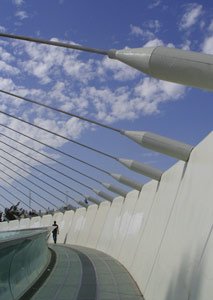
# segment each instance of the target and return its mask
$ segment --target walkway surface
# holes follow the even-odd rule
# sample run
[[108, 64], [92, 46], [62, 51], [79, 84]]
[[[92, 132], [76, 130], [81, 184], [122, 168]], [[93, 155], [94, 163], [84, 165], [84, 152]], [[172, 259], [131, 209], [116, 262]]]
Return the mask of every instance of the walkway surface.
[[42, 286], [31, 299], [36, 300], [119, 300], [144, 300], [135, 282], [125, 268], [116, 260], [102, 252], [92, 249], [82, 247], [58, 245], [50, 245], [51, 249], [56, 253], [56, 263], [51, 273]]

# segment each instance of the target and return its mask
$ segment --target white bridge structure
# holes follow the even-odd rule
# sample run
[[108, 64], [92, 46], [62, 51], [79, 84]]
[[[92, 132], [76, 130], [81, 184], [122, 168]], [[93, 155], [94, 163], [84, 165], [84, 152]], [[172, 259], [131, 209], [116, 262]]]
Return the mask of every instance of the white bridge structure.
[[212, 182], [213, 174], [213, 133], [211, 133], [193, 149], [188, 162], [179, 161], [169, 169], [163, 173], [160, 181], [152, 180], [143, 186], [141, 191], [133, 190], [127, 194], [125, 198], [120, 196], [115, 198], [112, 203], [108, 201], [101, 202], [99, 206], [95, 204], [80, 208], [75, 211], [71, 210], [61, 213], [17, 221], [4, 222], [0, 224], [0, 230], [9, 230], [50, 226], [55, 219], [61, 229], [58, 238], [58, 242], [64, 244], [78, 245], [100, 250], [113, 257], [124, 265], [138, 285], [143, 295], [146, 300], [186, 300], [190, 299], [197, 300], [210, 300], [213, 294], [213, 186]]
[[[58, 212], [53, 215], [49, 215], [0, 223], [0, 231], [16, 230], [51, 226], [55, 220], [61, 229], [58, 238], [58, 243], [69, 245], [81, 246], [102, 251], [119, 261], [128, 271], [137, 284], [145, 300], [213, 300], [213, 146], [213, 132], [210, 132], [206, 138], [193, 148], [189, 150], [187, 158], [179, 161], [163, 173], [158, 180], [151, 180], [139, 190], [132, 190], [125, 197], [119, 196], [110, 201], [104, 201], [99, 204], [95, 204], [62, 213]], [[141, 70], [167, 80], [167, 75], [173, 74], [171, 81], [185, 83], [189, 85], [213, 89], [212, 78], [212, 56], [208, 55], [187, 53], [180, 50], [168, 49], [158, 47], [144, 52], [136, 50], [111, 51], [108, 56], [122, 61]], [[146, 59], [145, 63], [143, 58], [152, 60], [152, 65], [148, 67]], [[139, 142], [140, 137], [129, 136]], [[142, 61], [139, 67], [136, 66], [142, 56]], [[175, 61], [171, 70], [169, 63]], [[187, 68], [187, 60], [192, 68]], [[203, 74], [205, 80], [199, 80]], [[160, 61], [156, 56], [159, 51]], [[51, 236], [48, 243], [52, 243]], [[159, 68], [157, 72], [156, 68], [157, 64]], [[167, 56], [168, 62], [164, 61]], [[164, 70], [165, 74], [159, 73]], [[128, 136], [129, 132], [123, 133]], [[183, 73], [185, 77], [181, 77]]]

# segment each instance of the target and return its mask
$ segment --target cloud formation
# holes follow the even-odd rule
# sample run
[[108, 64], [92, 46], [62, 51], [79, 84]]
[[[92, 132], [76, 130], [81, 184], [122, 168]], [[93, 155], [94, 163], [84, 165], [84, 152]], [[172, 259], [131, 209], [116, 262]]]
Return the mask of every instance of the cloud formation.
[[180, 29], [182, 30], [186, 30], [190, 29], [193, 25], [195, 25], [199, 18], [202, 14], [203, 10], [203, 6], [199, 4], [195, 3], [190, 3], [185, 6], [185, 12], [181, 19], [180, 24]]
[[[162, 103], [181, 99], [185, 92], [184, 87], [150, 78], [120, 62], [105, 57], [100, 59], [85, 59], [80, 52], [19, 41], [0, 45], [0, 65], [2, 72], [0, 80], [0, 89], [12, 92], [70, 112], [111, 124], [123, 120], [133, 120], [138, 118], [142, 115], [150, 115], [159, 113]], [[92, 126], [75, 118], [71, 118], [36, 105], [32, 105], [20, 100], [0, 93], [0, 105], [1, 123], [57, 148], [62, 146], [67, 142], [65, 140], [4, 115], [1, 111], [6, 112], [72, 139], [79, 139], [86, 130], [91, 130]], [[34, 147], [45, 153], [46, 148], [16, 133], [12, 133], [7, 129], [0, 127], [2, 133], [9, 134], [16, 139]], [[161, 40], [154, 38], [144, 45], [146, 46], [164, 45]], [[19, 157], [15, 150], [10, 151]], [[36, 164], [32, 160], [30, 164]], [[25, 84], [27, 78], [28, 85]]]
[[205, 37], [203, 42], [201, 46], [203, 52], [209, 54], [213, 54], [213, 21], [212, 19], [208, 27], [207, 34]]
[[23, 20], [27, 18], [28, 18], [28, 16], [27, 12], [22, 10], [23, 11], [20, 10], [16, 12], [15, 15], [18, 19]]
[[13, 0], [14, 4], [18, 6], [20, 6], [24, 4], [24, 0]]

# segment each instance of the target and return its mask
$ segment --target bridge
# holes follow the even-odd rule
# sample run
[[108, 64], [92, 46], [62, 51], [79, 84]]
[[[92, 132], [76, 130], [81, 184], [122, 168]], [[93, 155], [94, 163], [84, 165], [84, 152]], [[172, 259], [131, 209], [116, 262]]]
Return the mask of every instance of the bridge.
[[[51, 249], [60, 257], [60, 252], [69, 250], [66, 264], [76, 260], [84, 260], [83, 264], [88, 264], [88, 260], [93, 271], [93, 277], [97, 277], [98, 267], [106, 260], [107, 264], [112, 261], [115, 265], [110, 265], [111, 270], [105, 265], [108, 271], [110, 286], [105, 289], [106, 282], [99, 286], [113, 297], [98, 298], [96, 291], [97, 299], [142, 299], [138, 293], [137, 286], [145, 299], [203, 299], [208, 299], [213, 292], [212, 277], [213, 242], [212, 229], [212, 203], [213, 187], [211, 180], [213, 173], [213, 159], [211, 150], [213, 145], [213, 133], [211, 133], [193, 149], [188, 162], [180, 161], [163, 173], [160, 181], [152, 180], [143, 186], [142, 191], [132, 190], [125, 198], [120, 196], [115, 198], [112, 202], [104, 201], [98, 205], [94, 204], [73, 210], [28, 219], [24, 219], [0, 223], [1, 232], [38, 228], [47, 228], [52, 225], [54, 220], [59, 224], [60, 232], [58, 238], [58, 245], [52, 245]], [[118, 276], [120, 281], [116, 282], [114, 270], [118, 267], [122, 269], [118, 274], [125, 274], [130, 285], [134, 287], [132, 291], [124, 280]], [[16, 264], [13, 270], [14, 276], [20, 269], [20, 264]], [[87, 285], [90, 275], [84, 275], [89, 276], [84, 279]], [[119, 297], [116, 289], [122, 289]], [[1, 266], [7, 262], [1, 259]], [[81, 298], [72, 299], [96, 299], [96, 298]], [[51, 235], [48, 241], [52, 243]], [[72, 285], [72, 279], [68, 284]], [[57, 299], [68, 299], [66, 298], [53, 298]], [[22, 239], [24, 244], [26, 239]], [[34, 251], [36, 257], [38, 253]], [[108, 288], [113, 288], [110, 292]], [[24, 256], [20, 255], [19, 259]]]
[[[149, 176], [151, 180], [142, 186], [130, 180], [125, 181], [129, 184], [135, 185], [135, 189], [125, 194], [117, 189], [118, 196], [111, 198], [101, 191], [95, 191], [106, 200], [100, 202], [88, 196], [89, 203], [81, 202], [82, 207], [46, 215], [0, 223], [0, 276], [1, 280], [0, 291], [0, 299], [47, 299], [51, 297], [55, 299], [111, 299], [180, 300], [208, 300], [212, 298], [213, 292], [213, 237], [212, 233], [213, 189], [212, 181], [213, 175], [213, 131], [194, 147], [148, 133], [127, 132], [120, 132], [141, 144], [162, 153], [178, 158], [178, 162], [162, 173], [156, 170], [135, 162], [114, 158], [131, 169]], [[56, 245], [52, 243], [51, 231], [54, 220], [59, 226], [59, 233]], [[113, 58], [126, 59], [125, 53], [112, 51], [107, 54]], [[196, 85], [196, 79], [191, 78], [186, 84]], [[209, 55], [202, 61], [208, 65]], [[202, 85], [208, 84], [208, 89], [212, 83], [208, 80]], [[130, 60], [127, 56], [128, 64], [135, 66]], [[108, 188], [115, 191], [116, 188], [109, 185]], [[201, 66], [202, 70], [207, 70], [207, 66]], [[125, 178], [117, 176], [124, 182]], [[175, 53], [181, 56], [180, 51]], [[174, 76], [174, 81], [179, 79]]]

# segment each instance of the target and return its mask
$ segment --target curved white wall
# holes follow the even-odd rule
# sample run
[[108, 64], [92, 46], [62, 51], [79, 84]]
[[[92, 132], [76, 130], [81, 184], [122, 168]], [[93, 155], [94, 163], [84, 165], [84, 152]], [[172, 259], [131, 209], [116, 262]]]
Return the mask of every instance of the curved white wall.
[[123, 197], [118, 196], [114, 199], [111, 205], [102, 230], [97, 244], [96, 249], [97, 249], [106, 253], [110, 253], [109, 249], [111, 240], [116, 236], [117, 231], [116, 224], [118, 224], [122, 207], [123, 201]]
[[63, 219], [58, 223], [59, 227], [59, 234], [57, 238], [57, 242], [60, 243], [66, 243], [67, 236], [71, 226], [74, 214], [74, 211], [66, 211], [63, 216]]
[[103, 231], [104, 225], [109, 212], [111, 203], [108, 201], [104, 201], [102, 202], [101, 202], [97, 211], [97, 213], [90, 230], [87, 241], [86, 246], [92, 248], [96, 248], [97, 246], [98, 241], [102, 231]]
[[130, 224], [132, 213], [133, 215], [134, 207], [135, 207], [139, 192], [134, 190], [132, 192], [128, 193], [126, 197], [124, 202], [122, 204], [121, 210], [116, 219], [116, 221], [114, 225], [112, 233], [112, 237], [109, 245], [108, 252], [112, 257], [118, 258], [124, 239], [126, 236]]
[[135, 256], [136, 251], [138, 247], [140, 241], [139, 237], [141, 236], [143, 232], [150, 214], [155, 197], [158, 185], [158, 181], [151, 181], [145, 185], [144, 185], [140, 193], [133, 212], [132, 211], [130, 223], [128, 228], [119, 254], [118, 260], [129, 270]]
[[90, 205], [87, 209], [86, 213], [84, 216], [79, 234], [77, 238], [76, 244], [84, 246], [87, 244], [88, 237], [92, 226], [96, 217], [98, 206], [96, 205]]
[[20, 225], [20, 221], [18, 220], [12, 220], [14, 221], [10, 221], [8, 224], [9, 227], [8, 230], [18, 230]]
[[140, 241], [132, 264], [129, 269], [133, 275], [137, 282], [144, 292], [148, 283], [149, 277], [152, 271], [153, 265], [155, 261], [158, 252], [159, 246], [163, 238], [164, 232], [166, 226], [172, 209], [177, 196], [181, 178], [183, 171], [184, 163], [180, 162], [174, 166], [170, 169], [165, 172], [162, 176], [160, 184], [156, 193], [155, 197], [150, 214], [145, 227], [141, 235], [139, 234]]
[[[53, 219], [59, 224], [60, 230], [58, 241], [62, 243], [75, 244], [93, 248], [103, 251], [119, 260], [129, 271], [137, 283], [146, 300], [209, 300], [213, 298], [213, 186], [213, 132], [192, 151], [189, 162], [185, 163], [180, 161], [164, 173], [160, 182], [152, 181], [143, 186], [141, 192], [135, 191], [129, 192], [126, 198], [116, 197], [112, 203], [105, 201], [98, 205], [91, 205], [87, 209], [83, 208], [77, 209], [76, 212], [70, 211], [64, 214], [58, 213], [53, 216], [44, 216], [40, 221], [42, 227], [52, 225]], [[11, 226], [6, 223], [1, 223], [0, 230]], [[27, 226], [29, 221], [20, 221], [20, 227]], [[38, 222], [31, 219], [29, 223], [31, 227]]]
[[40, 227], [41, 223], [41, 217], [39, 216], [35, 217], [34, 217], [30, 219], [30, 228], [35, 228]]
[[80, 208], [78, 209], [77, 209], [73, 217], [72, 224], [69, 231], [67, 235], [67, 238], [66, 243], [69, 244], [76, 244], [77, 242], [78, 237], [81, 231], [81, 227], [83, 228], [85, 227], [81, 225], [84, 224], [85, 220], [86, 210], [85, 208]]

